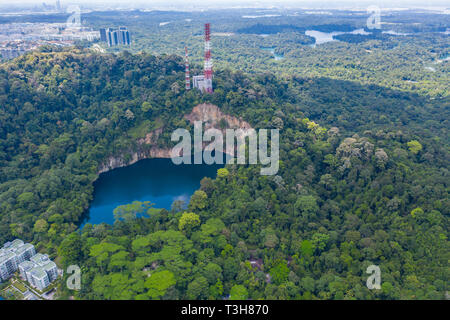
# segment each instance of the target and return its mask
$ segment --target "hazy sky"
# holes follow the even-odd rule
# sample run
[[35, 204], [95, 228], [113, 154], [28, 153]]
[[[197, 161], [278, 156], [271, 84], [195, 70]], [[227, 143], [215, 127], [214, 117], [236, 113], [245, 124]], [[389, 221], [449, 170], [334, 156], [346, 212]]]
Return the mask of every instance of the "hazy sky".
[[[211, 6], [215, 7], [219, 6], [224, 7], [224, 6], [235, 7], [235, 6], [268, 7], [272, 5], [278, 7], [313, 7], [324, 8], [328, 7], [332, 8], [341, 7], [366, 7], [370, 5], [377, 5], [381, 7], [427, 7], [431, 6], [446, 7], [450, 7], [449, 0], [356, 0], [298, 0], [59, 0], [64, 7], [75, 4], [79, 4], [91, 7], [95, 6], [99, 7], [103, 6], [108, 7], [140, 8], [163, 7], [180, 7], [191, 6], [206, 7]], [[7, 5], [17, 6], [26, 5], [42, 5], [42, 3], [54, 5], [57, 0], [0, 0], [0, 5], [4, 6]]]

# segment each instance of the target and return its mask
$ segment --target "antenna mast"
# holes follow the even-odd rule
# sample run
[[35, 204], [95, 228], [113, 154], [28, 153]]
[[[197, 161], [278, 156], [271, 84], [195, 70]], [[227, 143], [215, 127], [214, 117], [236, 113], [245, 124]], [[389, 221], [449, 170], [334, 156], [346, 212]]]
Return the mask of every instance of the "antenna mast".
[[210, 34], [210, 23], [206, 23], [205, 26], [205, 53], [204, 70], [205, 88], [206, 92], [211, 93], [213, 92], [212, 85], [212, 66], [211, 55]]
[[190, 90], [190, 74], [189, 67], [188, 54], [188, 50], [186, 46], [185, 49], [185, 88], [186, 90]]

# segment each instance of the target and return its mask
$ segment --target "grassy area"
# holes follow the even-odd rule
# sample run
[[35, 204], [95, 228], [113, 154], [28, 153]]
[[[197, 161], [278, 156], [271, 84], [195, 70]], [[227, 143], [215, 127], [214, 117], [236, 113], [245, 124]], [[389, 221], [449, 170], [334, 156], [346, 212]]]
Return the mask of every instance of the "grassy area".
[[128, 132], [129, 135], [135, 139], [145, 138], [146, 134], [148, 133], [159, 128], [163, 125], [162, 121], [158, 119], [154, 120], [156, 121], [146, 120], [142, 121], [138, 126], [131, 128]]
[[23, 299], [23, 295], [17, 290], [20, 290], [16, 288], [12, 285], [10, 285], [0, 293], [0, 295], [6, 299], [10, 299], [12, 298], [16, 300], [21, 300]]
[[11, 290], [13, 293], [14, 297], [18, 300], [23, 300], [24, 298], [24, 297], [21, 293], [16, 290]]
[[27, 289], [23, 284], [19, 282], [15, 282], [14, 284], [14, 288], [15, 287], [22, 293], [26, 292], [27, 290]]
[[141, 124], [136, 127], [130, 129], [128, 133], [129, 133], [129, 135], [136, 139], [143, 138], [144, 138], [146, 134], [150, 132], [152, 129], [153, 125], [152, 121], [148, 120], [144, 120], [146, 121], [141, 122]]

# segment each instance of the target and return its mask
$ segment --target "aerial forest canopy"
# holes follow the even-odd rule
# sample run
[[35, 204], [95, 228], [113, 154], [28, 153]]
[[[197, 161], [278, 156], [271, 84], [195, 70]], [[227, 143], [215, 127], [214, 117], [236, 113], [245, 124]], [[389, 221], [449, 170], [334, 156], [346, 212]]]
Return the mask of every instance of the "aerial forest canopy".
[[[212, 95], [203, 95], [196, 90], [184, 91], [184, 59], [175, 55], [152, 55], [145, 53], [100, 54], [76, 47], [65, 49], [43, 48], [0, 65], [0, 243], [19, 237], [35, 244], [64, 267], [75, 264], [82, 268], [82, 290], [74, 293], [61, 286], [62, 298], [72, 295], [84, 299], [217, 299], [229, 296], [234, 299], [442, 299], [449, 283], [448, 262], [449, 257], [448, 228], [449, 200], [448, 95], [434, 97], [409, 91], [339, 79], [293, 75], [278, 77], [268, 72], [244, 73], [223, 68], [215, 70], [215, 89]], [[154, 130], [161, 130], [156, 146], [166, 148], [171, 147], [170, 135], [177, 127], [192, 130], [192, 125], [182, 117], [204, 101], [216, 105], [225, 113], [241, 118], [256, 128], [280, 128], [280, 170], [276, 176], [260, 176], [258, 166], [228, 165], [219, 171], [216, 179], [205, 178], [187, 206], [174, 203], [171, 210], [153, 208], [147, 203], [136, 202], [116, 210], [117, 223], [80, 226], [93, 195], [93, 184], [105, 159], [114, 155], [130, 160], [130, 154], [143, 147], [138, 141]], [[382, 290], [371, 291], [365, 285], [367, 265], [379, 264], [382, 274]], [[135, 213], [148, 212], [145, 217]]]

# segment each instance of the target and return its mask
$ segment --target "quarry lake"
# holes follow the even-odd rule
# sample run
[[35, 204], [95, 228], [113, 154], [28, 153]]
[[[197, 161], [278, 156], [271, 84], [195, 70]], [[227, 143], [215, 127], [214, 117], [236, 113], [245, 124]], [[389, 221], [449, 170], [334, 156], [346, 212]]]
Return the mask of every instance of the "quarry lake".
[[105, 223], [114, 224], [113, 210], [118, 206], [130, 203], [134, 201], [150, 201], [155, 204], [153, 208], [161, 208], [170, 209], [174, 200], [183, 200], [187, 204], [191, 196], [200, 186], [200, 182], [203, 177], [208, 177], [215, 178], [218, 169], [224, 165], [188, 164], [175, 165], [170, 159], [162, 159], [156, 158], [142, 160], [130, 166], [115, 169], [100, 175], [98, 179], [94, 182], [94, 197], [86, 217], [83, 222], [81, 227], [87, 223], [96, 224]]

